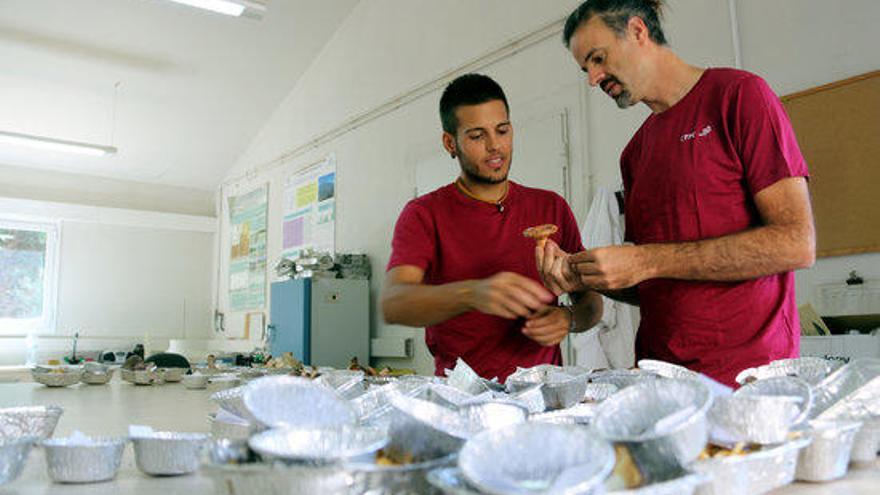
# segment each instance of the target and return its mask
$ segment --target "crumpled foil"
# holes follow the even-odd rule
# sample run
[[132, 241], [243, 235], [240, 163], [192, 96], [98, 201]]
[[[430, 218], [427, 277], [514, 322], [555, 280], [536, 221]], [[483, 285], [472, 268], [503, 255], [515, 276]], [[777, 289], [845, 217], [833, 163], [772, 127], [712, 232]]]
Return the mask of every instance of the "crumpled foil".
[[805, 381], [797, 377], [789, 376], [784, 376], [765, 379], [757, 381], [744, 385], [734, 393], [734, 396], [760, 395], [769, 396], [791, 396], [800, 398], [801, 401], [799, 405], [801, 412], [797, 418], [793, 421], [792, 425], [798, 425], [806, 421], [813, 408], [814, 398], [812, 387]]
[[54, 481], [64, 483], [88, 483], [109, 480], [115, 478], [121, 462], [126, 440], [118, 438], [94, 438], [87, 444], [69, 439], [55, 439], [43, 440], [40, 444], [45, 450], [49, 476]]
[[340, 428], [306, 429], [274, 429], [265, 431], [250, 438], [248, 444], [254, 451], [268, 459], [280, 459], [321, 463], [328, 463], [361, 456], [372, 456], [388, 443], [388, 434], [386, 430], [377, 427], [345, 426]]
[[670, 474], [679, 472], [681, 467], [696, 459], [705, 446], [708, 438], [708, 426], [707, 413], [712, 404], [712, 397], [706, 385], [699, 381], [670, 379], [650, 380], [628, 387], [598, 405], [592, 424], [596, 431], [608, 441], [622, 444], [627, 447], [642, 471], [647, 482], [666, 480]]
[[658, 360], [643, 359], [636, 362], [639, 369], [651, 372], [665, 378], [686, 379], [697, 379], [699, 374], [682, 366]]
[[814, 388], [815, 400], [812, 417], [820, 419], [862, 419], [873, 416], [880, 416], [880, 359], [874, 358], [862, 358], [854, 360], [840, 368], [831, 374]]
[[810, 439], [798, 439], [781, 445], [744, 455], [708, 459], [695, 462], [689, 468], [710, 477], [710, 481], [697, 488], [696, 495], [728, 495], [761, 494], [786, 485], [794, 480], [799, 451], [810, 443]]
[[856, 434], [862, 426], [861, 422], [849, 421], [810, 421], [806, 434], [813, 440], [809, 445], [800, 451], [796, 471], [796, 480], [818, 482], [828, 481], [839, 478], [845, 475], [849, 464], [851, 451]]
[[51, 437], [54, 431], [59, 419], [63, 412], [63, 408], [56, 406], [19, 406], [0, 409], [0, 439], [8, 439], [24, 437], [35, 437], [40, 440]]
[[576, 493], [594, 493], [602, 490], [602, 482], [614, 466], [614, 451], [608, 443], [596, 437], [589, 429], [574, 426], [537, 423], [530, 423], [516, 428], [489, 430], [478, 435], [466, 443], [459, 456], [459, 467], [468, 482], [482, 491], [493, 494]]
[[199, 459], [209, 440], [209, 435], [200, 433], [154, 432], [148, 435], [133, 437], [131, 439], [134, 449], [137, 468], [148, 475], [163, 476], [187, 474], [196, 471], [199, 466]]
[[34, 437], [22, 437], [18, 438], [8, 438], [0, 439], [0, 485], [11, 482], [18, 478], [26, 462], [28, 454], [36, 438]]
[[268, 376], [250, 382], [246, 387], [244, 398], [245, 406], [260, 423], [272, 427], [330, 427], [356, 424], [357, 419], [355, 411], [348, 402], [338, 397], [336, 393], [305, 378], [286, 376]]
[[737, 383], [743, 384], [750, 380], [760, 380], [782, 376], [797, 376], [811, 385], [815, 385], [822, 381], [834, 368], [831, 362], [822, 358], [814, 357], [802, 357], [800, 358], [778, 360], [756, 368], [749, 368], [740, 372], [735, 379]]
[[709, 418], [713, 425], [720, 428], [735, 440], [764, 445], [777, 444], [785, 442], [792, 427], [802, 414], [801, 397], [789, 396], [747, 395], [717, 398], [709, 413]]
[[546, 406], [542, 389], [542, 384], [537, 384], [510, 395], [510, 398], [523, 404], [528, 409], [531, 414], [535, 414], [543, 412], [546, 410]]
[[217, 403], [220, 408], [250, 423], [258, 423], [257, 419], [254, 417], [244, 404], [244, 394], [247, 386], [238, 386], [213, 393], [210, 397], [211, 400]]

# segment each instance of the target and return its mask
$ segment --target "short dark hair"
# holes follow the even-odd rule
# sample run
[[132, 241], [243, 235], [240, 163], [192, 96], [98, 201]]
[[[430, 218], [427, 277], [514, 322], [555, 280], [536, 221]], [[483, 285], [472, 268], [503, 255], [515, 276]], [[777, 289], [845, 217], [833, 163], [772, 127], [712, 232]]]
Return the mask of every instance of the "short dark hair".
[[635, 17], [641, 18], [647, 27], [650, 39], [659, 45], [666, 45], [667, 43], [660, 21], [662, 16], [663, 0], [586, 0], [578, 8], [573, 11], [567, 19], [563, 31], [563, 42], [566, 47], [570, 48], [571, 39], [578, 28], [597, 14], [607, 26], [620, 37], [625, 33], [630, 18]]
[[489, 77], [481, 74], [470, 73], [458, 77], [447, 85], [441, 97], [439, 107], [440, 117], [443, 130], [454, 135], [459, 127], [455, 112], [458, 107], [468, 105], [476, 105], [496, 100], [502, 100], [509, 115], [508, 102], [500, 85]]

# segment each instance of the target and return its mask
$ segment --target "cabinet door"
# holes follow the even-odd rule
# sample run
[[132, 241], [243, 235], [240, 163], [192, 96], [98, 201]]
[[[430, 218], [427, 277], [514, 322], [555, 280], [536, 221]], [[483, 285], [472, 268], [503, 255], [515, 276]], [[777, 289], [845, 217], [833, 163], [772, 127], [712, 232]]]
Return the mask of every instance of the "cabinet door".
[[310, 294], [311, 279], [301, 279], [271, 283], [271, 299], [269, 349], [272, 356], [279, 356], [285, 352], [291, 352], [295, 358], [306, 364], [311, 364], [309, 329], [311, 307]]
[[369, 288], [367, 280], [332, 279], [333, 280], [320, 279], [313, 281], [312, 290], [311, 353], [313, 364], [317, 366], [330, 366], [344, 370], [352, 357], [357, 357], [359, 363], [365, 366], [369, 364], [369, 341], [370, 337], [369, 316]]

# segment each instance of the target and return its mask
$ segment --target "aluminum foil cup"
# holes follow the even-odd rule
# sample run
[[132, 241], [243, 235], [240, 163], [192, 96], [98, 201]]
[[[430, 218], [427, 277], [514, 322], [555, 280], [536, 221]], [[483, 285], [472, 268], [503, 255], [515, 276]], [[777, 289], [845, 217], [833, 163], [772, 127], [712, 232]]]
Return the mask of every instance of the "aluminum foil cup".
[[343, 399], [350, 400], [355, 398], [365, 393], [367, 389], [367, 385], [364, 379], [364, 371], [340, 370], [333, 370], [325, 373], [318, 377], [315, 381], [332, 389]]
[[18, 438], [8, 438], [0, 439], [0, 485], [6, 484], [11, 482], [18, 478], [26, 462], [28, 454], [32, 446], [37, 439], [34, 437], [22, 437]]
[[507, 389], [514, 393], [520, 392], [532, 387], [536, 384], [542, 385], [542, 392], [546, 410], [564, 409], [581, 401], [584, 396], [587, 383], [586, 374], [574, 375], [570, 374], [560, 367], [549, 365], [540, 365], [526, 369], [519, 369], [507, 379]]
[[644, 370], [613, 369], [604, 371], [595, 372], [588, 376], [588, 380], [592, 383], [608, 383], [616, 386], [621, 390], [630, 386], [646, 381], [650, 382], [656, 380], [660, 377], [652, 372]]
[[207, 388], [208, 380], [209, 377], [207, 375], [199, 374], [192, 374], [188, 375], [184, 375], [182, 379], [183, 384], [185, 388], [190, 389], [203, 389]]
[[426, 393], [425, 399], [446, 407], [458, 408], [474, 398], [478, 397], [462, 391], [459, 389], [445, 384], [435, 383], [429, 383]]
[[419, 397], [427, 393], [428, 383], [417, 381], [400, 380], [394, 383], [382, 386], [372, 387], [364, 394], [349, 402], [354, 409], [360, 424], [369, 425], [387, 425], [390, 420], [393, 409], [391, 405], [391, 397], [398, 394], [410, 397]]
[[511, 395], [511, 399], [524, 405], [528, 410], [530, 414], [536, 414], [544, 412], [546, 410], [546, 406], [542, 389], [542, 384], [537, 384]]
[[244, 394], [247, 386], [238, 386], [213, 393], [210, 397], [220, 408], [241, 419], [249, 423], [257, 423], [256, 419], [247, 408], [244, 403]]
[[872, 358], [861, 358], [854, 360], [833, 372], [814, 388], [815, 403], [811, 417], [821, 419], [842, 419], [846, 418], [863, 419], [872, 416], [880, 416], [880, 359]]
[[809, 445], [801, 450], [799, 454], [796, 472], [796, 479], [802, 481], [821, 482], [833, 480], [841, 477], [846, 474], [855, 435], [861, 427], [861, 423], [852, 421], [811, 421], [808, 425], [807, 435], [813, 440]]
[[475, 371], [460, 358], [458, 358], [454, 370], [447, 372], [447, 384], [471, 395], [475, 395], [490, 390], [488, 386]]
[[347, 495], [365, 494], [374, 495], [420, 495], [433, 493], [432, 487], [426, 479], [427, 473], [438, 468], [454, 466], [457, 456], [454, 454], [416, 463], [394, 466], [379, 465], [374, 463], [348, 463], [343, 466], [343, 473], [352, 482], [346, 491]]
[[784, 443], [788, 438], [789, 432], [802, 413], [801, 398], [790, 396], [747, 395], [717, 398], [714, 405], [709, 412], [709, 417], [713, 425], [720, 428], [737, 441], [767, 445]]
[[658, 360], [643, 359], [636, 362], [639, 369], [651, 372], [665, 378], [684, 379], [697, 379], [699, 374], [682, 366]]
[[673, 479], [652, 484], [637, 488], [626, 490], [609, 491], [607, 495], [691, 495], [695, 493], [698, 487], [708, 481], [708, 477], [702, 474], [686, 472], [681, 475]]
[[56, 406], [24, 406], [20, 407], [0, 408], [0, 439], [17, 439], [23, 437], [34, 437], [39, 440], [51, 437], [64, 409]]
[[62, 372], [54, 371], [42, 371], [36, 368], [31, 372], [33, 380], [38, 383], [51, 387], [65, 387], [79, 383], [83, 372], [79, 369], [72, 369], [60, 368]]
[[159, 368], [159, 372], [162, 373], [163, 378], [165, 382], [170, 382], [172, 383], [181, 382], [187, 370], [184, 368], [174, 367], [172, 368]]
[[145, 370], [131, 370], [121, 369], [120, 373], [123, 380], [136, 385], [151, 385], [160, 381], [157, 373], [153, 370], [143, 369]]
[[851, 461], [858, 464], [867, 463], [872, 463], [876, 460], [878, 451], [880, 448], [880, 417], [873, 417], [865, 420], [861, 429], [856, 433], [851, 453]]
[[333, 391], [303, 378], [286, 376], [268, 376], [253, 381], [248, 384], [244, 393], [244, 405], [259, 422], [270, 427], [338, 427], [355, 424], [357, 420], [356, 412], [347, 401], [342, 399]]
[[799, 358], [778, 360], [756, 368], [749, 368], [740, 372], [735, 379], [737, 383], [744, 384], [751, 381], [783, 376], [793, 376], [801, 378], [811, 385], [815, 385], [822, 381], [832, 370], [832, 363], [822, 358], [814, 357], [803, 357]]
[[345, 426], [340, 428], [280, 429], [271, 429], [253, 436], [248, 441], [249, 447], [265, 458], [318, 463], [331, 463], [353, 458], [375, 459], [375, 453], [388, 443], [388, 434], [386, 430], [374, 427]]
[[457, 452], [470, 435], [469, 424], [453, 410], [425, 400], [398, 395], [393, 395], [389, 400], [394, 409], [390, 416], [389, 429], [390, 440], [385, 450], [389, 458], [398, 462], [408, 459], [418, 462], [439, 458]]
[[95, 438], [86, 443], [64, 439], [51, 439], [42, 441], [41, 445], [45, 451], [49, 477], [54, 481], [62, 483], [87, 483], [111, 480], [116, 476], [122, 457], [125, 445], [125, 439], [113, 438]]
[[114, 369], [109, 368], [101, 371], [86, 369], [82, 374], [81, 381], [86, 384], [95, 385], [108, 384], [112, 378]]
[[708, 426], [707, 413], [712, 403], [712, 397], [706, 385], [699, 381], [667, 379], [649, 380], [627, 387], [598, 405], [593, 425], [597, 432], [608, 441], [621, 443], [628, 448], [642, 470], [648, 482], [667, 479], [670, 473], [678, 472], [681, 467], [696, 459], [705, 446], [708, 438]]
[[601, 402], [616, 393], [619, 389], [616, 385], [609, 383], [587, 383], [586, 385], [583, 402], [594, 403]]
[[526, 422], [529, 414], [528, 409], [521, 404], [511, 401], [494, 400], [465, 406], [459, 409], [457, 414], [463, 421], [466, 427], [465, 440], [483, 431], [498, 428], [510, 428]]
[[588, 403], [581, 403], [569, 408], [536, 414], [532, 414], [529, 418], [529, 422], [539, 422], [559, 424], [566, 424], [589, 425], [593, 420], [595, 416], [597, 405]]
[[467, 442], [459, 455], [459, 467], [469, 483], [486, 493], [499, 495], [545, 493], [599, 493], [604, 479], [611, 472], [614, 462], [614, 454], [610, 445], [595, 436], [589, 429], [572, 426], [536, 423], [530, 423], [516, 428], [491, 430], [481, 433]]
[[220, 374], [211, 376], [208, 378], [207, 389], [209, 392], [213, 393], [232, 388], [237, 387], [241, 384], [241, 380], [237, 375], [231, 374]]
[[698, 461], [689, 466], [693, 471], [707, 475], [711, 481], [698, 487], [696, 491], [696, 495], [724, 495], [761, 494], [786, 485], [794, 481], [799, 451], [811, 442], [809, 438], [792, 441], [746, 455], [715, 458]]
[[812, 388], [807, 382], [799, 378], [786, 376], [765, 379], [750, 383], [745, 385], [735, 392], [733, 396], [762, 396], [786, 396], [799, 397], [801, 400], [799, 405], [800, 411], [799, 415], [793, 420], [793, 425], [798, 425], [805, 422], [813, 408], [814, 398]]
[[259, 429], [255, 425], [230, 414], [222, 415], [222, 417], [218, 414], [212, 414], [208, 416], [208, 420], [210, 427], [211, 435], [215, 440], [220, 439], [246, 440]]
[[198, 433], [154, 432], [150, 435], [133, 437], [131, 439], [134, 448], [136, 464], [139, 470], [149, 475], [156, 476], [170, 476], [187, 474], [198, 470], [201, 453], [206, 446], [209, 439], [207, 434]]

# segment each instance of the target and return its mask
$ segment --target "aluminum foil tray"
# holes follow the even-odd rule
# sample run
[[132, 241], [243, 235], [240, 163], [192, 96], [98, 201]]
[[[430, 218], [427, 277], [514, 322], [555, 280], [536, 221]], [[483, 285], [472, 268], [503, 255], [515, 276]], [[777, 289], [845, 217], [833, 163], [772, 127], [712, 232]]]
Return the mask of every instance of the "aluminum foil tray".
[[62, 408], [55, 406], [20, 406], [0, 409], [0, 439], [7, 439], [23, 437], [35, 437], [40, 440], [51, 437], [54, 431], [59, 419], [63, 412]]
[[588, 376], [588, 380], [592, 383], [609, 383], [616, 386], [621, 390], [630, 386], [643, 382], [648, 381], [648, 382], [657, 380], [660, 377], [652, 372], [641, 370], [614, 369], [603, 371], [595, 372]]
[[496, 429], [481, 433], [466, 443], [459, 456], [459, 467], [469, 483], [485, 493], [501, 495], [551, 493], [601, 493], [603, 481], [614, 465], [614, 451], [608, 443], [596, 437], [589, 429], [573, 426], [535, 423], [530, 423], [511, 429]]
[[213, 393], [209, 398], [217, 404], [220, 408], [245, 421], [256, 424], [258, 421], [247, 408], [244, 403], [244, 395], [246, 386], [238, 386]]
[[743, 386], [733, 394], [735, 396], [758, 395], [783, 396], [789, 396], [801, 398], [799, 406], [801, 412], [793, 422], [793, 425], [798, 425], [805, 421], [812, 411], [814, 400], [814, 396], [812, 388], [806, 381], [797, 377], [788, 376], [765, 379], [750, 383]]
[[172, 368], [159, 368], [158, 371], [161, 374], [162, 378], [165, 382], [174, 383], [181, 382], [186, 373], [187, 369], [178, 367], [174, 367]]
[[193, 390], [206, 389], [207, 387], [209, 376], [199, 373], [194, 374], [185, 375], [182, 379], [183, 384], [185, 388]]
[[396, 466], [384, 466], [373, 463], [351, 464], [344, 465], [343, 471], [351, 482], [347, 495], [359, 495], [363, 494], [376, 495], [418, 495], [433, 494], [434, 490], [426, 478], [428, 472], [438, 468], [452, 466], [456, 463], [457, 454], [452, 454], [418, 463]]
[[35, 382], [51, 387], [65, 387], [73, 385], [80, 382], [82, 375], [82, 369], [73, 369], [61, 368], [62, 372], [54, 371], [46, 371], [38, 368], [31, 371], [32, 377]]
[[248, 440], [248, 445], [265, 459], [279, 459], [317, 463], [331, 463], [353, 458], [365, 458], [374, 459], [376, 452], [388, 444], [388, 434], [386, 430], [375, 427], [345, 427], [318, 429], [271, 429], [255, 435]]
[[26, 462], [28, 454], [36, 438], [34, 437], [21, 437], [17, 438], [0, 439], [0, 486], [13, 481], [18, 478]]
[[637, 362], [638, 369], [654, 373], [664, 378], [687, 379], [697, 379], [699, 374], [682, 366], [658, 360], [642, 359]]
[[546, 412], [538, 414], [532, 414], [529, 418], [529, 422], [539, 422], [559, 424], [572, 424], [587, 425], [592, 422], [596, 412], [596, 404], [582, 403], [569, 408]]
[[767, 445], [784, 443], [793, 425], [802, 417], [801, 398], [792, 396], [736, 395], [717, 398], [709, 413], [712, 425], [721, 429], [737, 441]]
[[451, 372], [447, 372], [447, 384], [458, 389], [463, 392], [474, 395], [491, 390], [487, 383], [468, 365], [460, 358], [458, 358], [455, 367]]
[[696, 491], [697, 495], [759, 495], [789, 484], [794, 480], [799, 451], [810, 443], [810, 439], [799, 439], [788, 443], [745, 455], [710, 459], [694, 462], [689, 468], [693, 471], [707, 475], [711, 481], [698, 487]]
[[618, 392], [619, 388], [615, 385], [610, 383], [587, 383], [584, 395], [583, 402], [594, 403], [601, 402]]
[[109, 480], [115, 478], [120, 465], [125, 444], [125, 440], [116, 438], [94, 438], [84, 442], [72, 437], [64, 439], [50, 439], [42, 441], [40, 445], [44, 448], [49, 476], [53, 481], [63, 483], [89, 483]]
[[736, 376], [735, 381], [741, 385], [751, 381], [783, 376], [795, 376], [801, 378], [811, 385], [815, 385], [822, 381], [832, 371], [832, 363], [822, 358], [814, 357], [804, 357], [800, 358], [778, 360], [756, 368], [749, 368], [742, 371]]
[[808, 429], [806, 433], [812, 440], [811, 444], [800, 451], [796, 471], [796, 479], [802, 481], [821, 482], [833, 480], [846, 475], [855, 436], [863, 424], [859, 422], [849, 421], [824, 422], [820, 421], [813, 421], [808, 424]]
[[854, 360], [833, 372], [814, 388], [815, 403], [811, 417], [821, 419], [861, 419], [871, 416], [880, 416], [880, 359], [872, 358], [861, 358]]
[[856, 434], [851, 453], [851, 458], [852, 462], [861, 464], [864, 463], [871, 463], [875, 461], [877, 457], [878, 450], [880, 450], [880, 417], [873, 417], [864, 420], [863, 426]]
[[360, 424], [369, 425], [387, 425], [393, 409], [391, 405], [391, 397], [397, 394], [409, 397], [420, 397], [427, 393], [428, 383], [411, 380], [401, 380], [384, 386], [372, 387], [364, 394], [349, 402], [354, 409]]
[[258, 430], [257, 426], [233, 415], [217, 413], [208, 415], [208, 421], [210, 426], [211, 436], [215, 439], [245, 440]]
[[357, 419], [356, 412], [348, 402], [338, 397], [336, 393], [325, 387], [315, 384], [307, 379], [288, 376], [268, 376], [250, 382], [246, 387], [243, 400], [246, 408], [260, 423], [272, 427], [330, 427], [356, 424]]
[[209, 440], [209, 435], [200, 433], [154, 432], [145, 436], [132, 437], [136, 463], [138, 469], [146, 474], [156, 476], [167, 476], [188, 474], [198, 470], [200, 457]]
[[587, 385], [586, 374], [574, 375], [570, 374], [561, 367], [549, 365], [540, 365], [531, 368], [519, 369], [507, 378], [507, 387], [512, 393], [521, 392], [534, 386], [540, 384], [546, 410], [565, 409], [583, 400]]
[[593, 425], [597, 432], [608, 441], [622, 444], [627, 447], [642, 469], [648, 482], [668, 479], [669, 473], [679, 472], [681, 467], [696, 459], [707, 443], [708, 435], [707, 413], [712, 403], [712, 397], [706, 385], [700, 381], [690, 380], [662, 379], [646, 381], [626, 388], [598, 405]]
[[333, 370], [325, 373], [318, 377], [315, 381], [332, 389], [343, 399], [350, 400], [355, 398], [365, 393], [367, 389], [367, 384], [364, 379], [364, 371], [340, 370]]
[[114, 369], [107, 369], [103, 371], [95, 371], [86, 369], [81, 376], [82, 383], [93, 385], [100, 385], [109, 383], [112, 380]]

